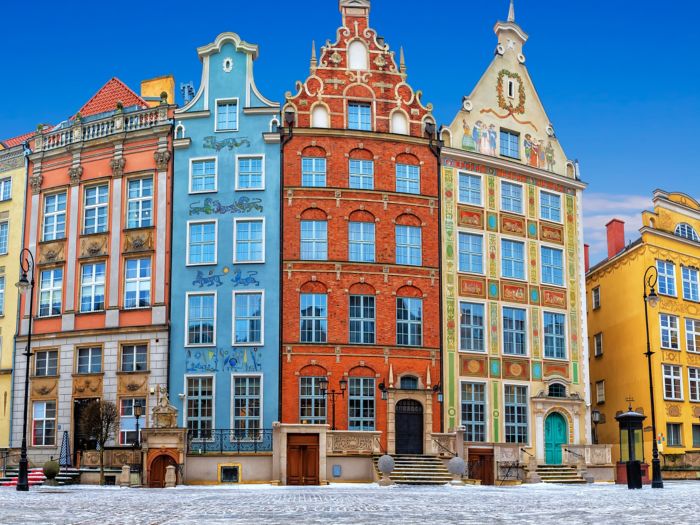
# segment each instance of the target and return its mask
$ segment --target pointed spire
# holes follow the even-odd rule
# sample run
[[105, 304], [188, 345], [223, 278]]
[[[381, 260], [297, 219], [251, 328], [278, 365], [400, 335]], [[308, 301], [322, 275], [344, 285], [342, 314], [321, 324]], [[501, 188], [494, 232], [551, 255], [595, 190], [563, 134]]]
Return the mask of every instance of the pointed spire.
[[394, 365], [390, 364], [389, 373], [389, 387], [392, 388], [393, 388], [394, 384], [394, 379], [393, 366]]
[[315, 41], [312, 40], [312, 44], [311, 57], [310, 64], [311, 68], [316, 68], [317, 66], [317, 61], [315, 45]]
[[507, 21], [512, 23], [516, 22], [515, 21], [514, 0], [510, 0], [510, 5], [508, 17]]
[[427, 388], [430, 388], [432, 385], [431, 375], [430, 370], [430, 366], [427, 367], [426, 380], [426, 384]]
[[402, 45], [400, 48], [400, 72], [405, 74], [406, 70], [404, 52]]

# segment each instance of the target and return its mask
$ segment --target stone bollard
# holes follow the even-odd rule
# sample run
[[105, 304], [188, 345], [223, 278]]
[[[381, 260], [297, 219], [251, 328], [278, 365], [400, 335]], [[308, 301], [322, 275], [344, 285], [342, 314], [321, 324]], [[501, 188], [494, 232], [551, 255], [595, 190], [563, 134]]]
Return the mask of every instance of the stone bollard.
[[165, 488], [174, 488], [176, 485], [176, 467], [172, 465], [166, 466], [165, 483]]
[[381, 472], [382, 476], [378, 483], [381, 486], [389, 486], [395, 483], [390, 479], [389, 474], [393, 471], [395, 466], [395, 461], [390, 455], [386, 454], [379, 458], [377, 466], [379, 471]]
[[123, 465], [121, 471], [119, 479], [119, 483], [120, 487], [129, 487], [130, 485], [130, 466], [128, 465]]
[[466, 465], [464, 460], [461, 457], [457, 456], [449, 460], [447, 467], [448, 471], [452, 474], [453, 478], [451, 482], [452, 485], [464, 485], [462, 478], [464, 474], [466, 469]]

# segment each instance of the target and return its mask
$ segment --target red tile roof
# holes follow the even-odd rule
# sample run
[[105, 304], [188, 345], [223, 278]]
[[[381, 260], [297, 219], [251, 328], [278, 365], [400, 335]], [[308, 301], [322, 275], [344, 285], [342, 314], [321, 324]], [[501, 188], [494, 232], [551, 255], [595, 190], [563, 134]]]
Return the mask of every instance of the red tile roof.
[[82, 117], [98, 114], [115, 110], [117, 102], [121, 102], [124, 107], [137, 106], [145, 108], [149, 105], [139, 96], [121, 81], [117, 78], [113, 76], [79, 111]]
[[[37, 133], [33, 131], [11, 138], [0, 141], [7, 149], [17, 146], [30, 139]], [[43, 124], [43, 130], [46, 134], [52, 127], [51, 125]]]

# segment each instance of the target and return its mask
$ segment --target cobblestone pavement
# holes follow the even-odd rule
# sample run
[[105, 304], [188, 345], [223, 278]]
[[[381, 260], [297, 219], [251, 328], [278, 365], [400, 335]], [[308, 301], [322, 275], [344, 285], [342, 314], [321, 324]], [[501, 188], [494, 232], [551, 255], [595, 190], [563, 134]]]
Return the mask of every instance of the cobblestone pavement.
[[433, 488], [336, 484], [324, 487], [272, 487], [263, 485], [222, 487], [179, 487], [175, 489], [128, 489], [79, 486], [60, 488], [35, 488], [28, 493], [18, 493], [12, 488], [0, 488], [0, 524], [85, 525], [182, 525], [257, 524], [374, 524], [397, 523], [401, 525], [442, 523], [479, 524], [504, 523], [612, 524], [629, 523], [699, 524], [700, 482], [669, 482], [663, 490], [628, 491], [626, 487], [613, 485], [563, 486], [539, 484], [516, 487], [437, 487]]

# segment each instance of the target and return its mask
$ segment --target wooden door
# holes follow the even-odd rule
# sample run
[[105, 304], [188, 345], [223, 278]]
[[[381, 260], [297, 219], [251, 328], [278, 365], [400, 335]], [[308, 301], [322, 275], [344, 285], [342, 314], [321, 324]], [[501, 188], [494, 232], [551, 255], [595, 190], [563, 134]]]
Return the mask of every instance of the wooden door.
[[472, 449], [470, 448], [468, 452], [468, 473], [470, 478], [480, 480], [482, 485], [494, 485], [494, 457], [492, 449]]
[[396, 454], [423, 454], [423, 406], [418, 402], [411, 399], [405, 399], [400, 401], [396, 404], [395, 415], [395, 425], [396, 439], [395, 444], [396, 450]]
[[166, 468], [171, 465], [176, 466], [175, 461], [169, 456], [165, 455], [157, 456], [151, 464], [149, 475], [148, 486], [152, 488], [163, 488], [165, 485]]
[[563, 416], [559, 413], [553, 412], [545, 419], [545, 458], [547, 464], [558, 465], [562, 463], [562, 446], [568, 442], [567, 437], [567, 424]]
[[289, 485], [317, 485], [320, 483], [319, 474], [319, 438], [317, 434], [289, 434], [287, 437], [287, 479], [286, 483]]

